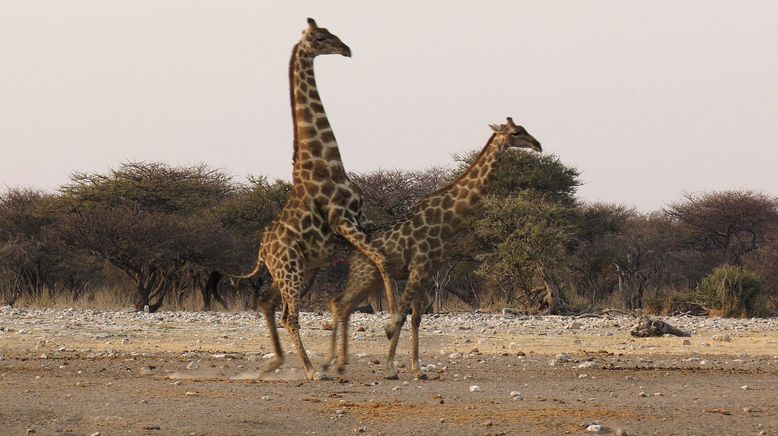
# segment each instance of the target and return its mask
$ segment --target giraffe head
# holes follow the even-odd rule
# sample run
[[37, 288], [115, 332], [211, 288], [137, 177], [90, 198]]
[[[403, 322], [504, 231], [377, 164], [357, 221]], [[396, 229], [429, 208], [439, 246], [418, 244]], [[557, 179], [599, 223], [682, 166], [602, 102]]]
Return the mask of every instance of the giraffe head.
[[511, 117], [507, 117], [507, 124], [495, 125], [489, 125], [498, 137], [497, 139], [501, 139], [504, 143], [504, 147], [524, 148], [528, 148], [538, 152], [542, 152], [541, 144], [521, 126], [515, 125]]
[[345, 44], [336, 36], [331, 34], [327, 28], [318, 27], [314, 19], [310, 18], [307, 19], [309, 27], [303, 31], [303, 35], [300, 44], [314, 56], [330, 54], [340, 54], [347, 57], [351, 56], [350, 48]]

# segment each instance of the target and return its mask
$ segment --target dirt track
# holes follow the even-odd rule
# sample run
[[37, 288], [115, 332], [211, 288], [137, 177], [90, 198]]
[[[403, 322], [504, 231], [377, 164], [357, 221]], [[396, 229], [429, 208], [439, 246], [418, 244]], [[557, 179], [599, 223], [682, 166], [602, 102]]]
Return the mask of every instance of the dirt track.
[[[677, 337], [639, 339], [628, 336], [633, 319], [626, 317], [575, 320], [559, 317], [504, 319], [500, 315], [470, 314], [425, 317], [422, 334], [422, 361], [433, 381], [414, 381], [403, 367], [398, 381], [384, 380], [382, 366], [387, 344], [382, 332], [383, 318], [379, 315], [357, 315], [352, 328], [351, 364], [343, 380], [307, 382], [296, 355], [289, 353], [285, 367], [264, 381], [256, 378], [270, 348], [263, 321], [251, 313], [164, 313], [150, 315], [120, 312], [18, 310], [0, 307], [0, 434], [134, 434], [377, 434], [591, 434], [585, 428], [596, 421], [604, 434], [778, 434], [778, 320], [709, 320], [694, 318], [671, 318], [666, 321], [694, 332], [687, 345]], [[307, 313], [303, 318], [304, 341], [316, 362], [321, 362], [329, 332], [321, 327], [329, 317]], [[397, 363], [407, 360], [407, 335], [404, 331]], [[291, 350], [286, 335], [282, 333], [285, 350]], [[512, 398], [511, 391], [520, 391], [520, 397]]]

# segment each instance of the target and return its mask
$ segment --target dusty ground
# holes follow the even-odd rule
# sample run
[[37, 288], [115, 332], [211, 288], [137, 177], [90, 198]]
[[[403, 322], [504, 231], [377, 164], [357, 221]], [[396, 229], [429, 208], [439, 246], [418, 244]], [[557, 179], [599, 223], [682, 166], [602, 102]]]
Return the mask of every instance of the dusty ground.
[[[603, 434], [778, 434], [778, 320], [710, 320], [698, 318], [664, 318], [670, 323], [693, 332], [692, 338], [631, 338], [628, 332], [635, 320], [626, 316], [576, 320], [560, 317], [506, 319], [496, 313], [425, 316], [422, 335], [422, 361], [433, 381], [414, 381], [403, 367], [398, 381], [384, 380], [382, 366], [387, 343], [380, 329], [385, 319], [379, 315], [357, 315], [352, 323], [351, 362], [344, 379], [324, 382], [307, 382], [296, 355], [290, 354], [283, 369], [264, 381], [256, 378], [270, 347], [263, 321], [251, 313], [175, 313], [145, 314], [67, 310], [20, 310], [0, 307], [0, 434], [215, 434], [590, 434], [586, 427], [597, 422]], [[321, 328], [328, 316], [307, 313], [303, 318], [304, 341], [316, 362], [322, 361], [329, 332]], [[398, 363], [407, 361], [407, 332], [403, 333]], [[286, 335], [282, 332], [285, 350], [291, 350]], [[521, 392], [514, 400], [511, 391]]]

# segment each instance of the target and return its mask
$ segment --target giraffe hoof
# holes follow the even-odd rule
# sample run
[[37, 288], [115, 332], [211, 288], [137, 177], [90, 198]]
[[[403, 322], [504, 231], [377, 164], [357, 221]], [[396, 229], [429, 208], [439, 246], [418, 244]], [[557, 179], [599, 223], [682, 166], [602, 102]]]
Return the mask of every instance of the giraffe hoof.
[[415, 376], [414, 380], [421, 381], [425, 381], [429, 380], [429, 377], [424, 373], [420, 373]]
[[313, 381], [327, 381], [331, 380], [330, 376], [326, 375], [328, 374], [320, 373], [315, 373], [312, 378]]

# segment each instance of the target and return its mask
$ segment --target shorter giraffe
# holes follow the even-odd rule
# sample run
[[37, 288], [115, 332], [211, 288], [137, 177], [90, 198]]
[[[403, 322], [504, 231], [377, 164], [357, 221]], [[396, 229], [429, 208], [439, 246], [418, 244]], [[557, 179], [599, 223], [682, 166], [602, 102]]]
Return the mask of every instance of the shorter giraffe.
[[[391, 343], [386, 365], [387, 378], [396, 379], [397, 375], [394, 365], [394, 357], [400, 332], [408, 313], [412, 308], [412, 321], [411, 328], [412, 352], [411, 369], [416, 377], [424, 377], [419, 371], [418, 352], [418, 332], [423, 312], [428, 306], [427, 290], [431, 287], [434, 275], [444, 259], [447, 243], [457, 231], [467, 211], [479, 201], [481, 192], [494, 168], [501, 153], [509, 147], [531, 149], [538, 152], [542, 151], [541, 144], [522, 127], [515, 125], [512, 119], [508, 117], [507, 124], [491, 126], [494, 132], [486, 145], [467, 171], [454, 182], [425, 197], [405, 216], [389, 223], [376, 227], [369, 232], [373, 244], [389, 257], [388, 270], [395, 280], [408, 280], [402, 294], [395, 319], [386, 327]], [[345, 290], [330, 301], [333, 320], [329, 363], [335, 358], [338, 329], [341, 333], [341, 348], [336, 370], [342, 372], [347, 360], [347, 329], [349, 317], [355, 307], [381, 284], [381, 278], [372, 262], [358, 251], [351, 256], [349, 276]]]

